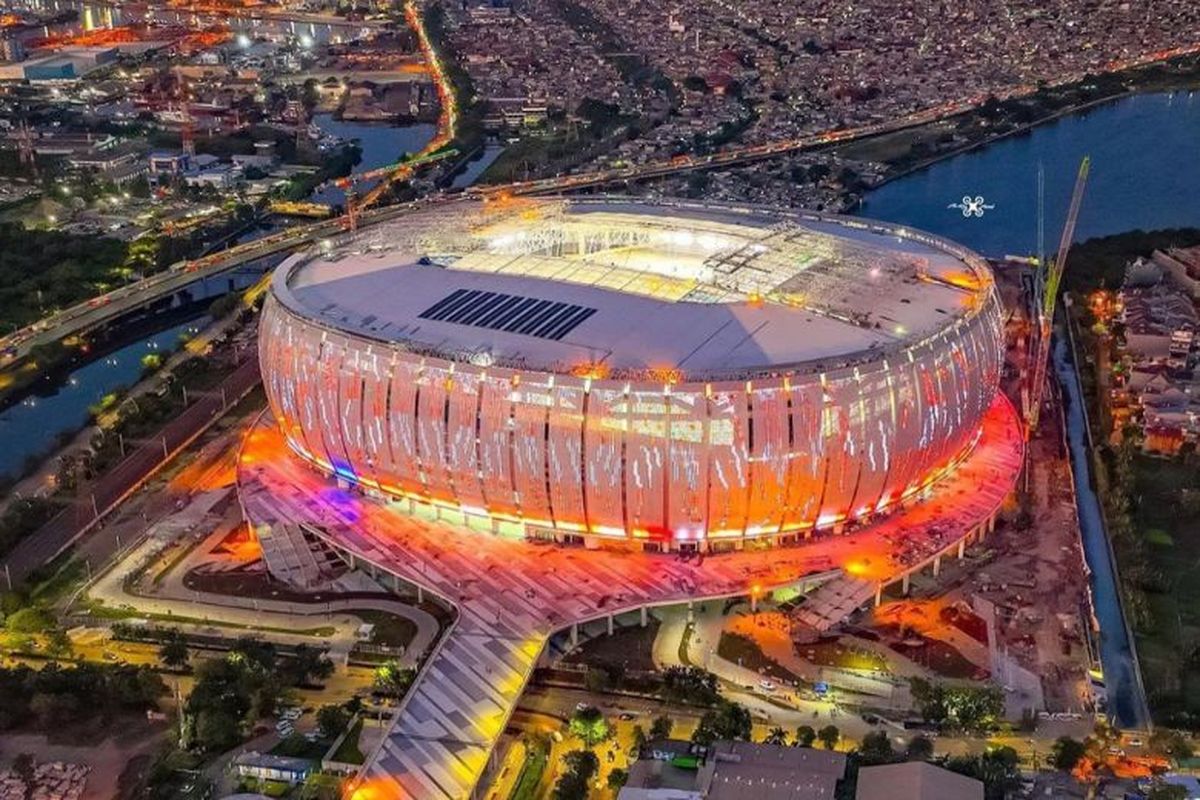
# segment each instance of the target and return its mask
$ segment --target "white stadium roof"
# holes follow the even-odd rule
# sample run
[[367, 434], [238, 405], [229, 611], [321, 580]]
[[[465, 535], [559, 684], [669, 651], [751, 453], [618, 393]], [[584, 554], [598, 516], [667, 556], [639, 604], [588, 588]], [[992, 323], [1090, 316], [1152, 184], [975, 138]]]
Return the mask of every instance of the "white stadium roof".
[[993, 287], [989, 270], [977, 255], [924, 234], [868, 221], [753, 208], [593, 198], [528, 200], [496, 204], [465, 200], [429, 205], [294, 259], [282, 267], [273, 290], [292, 311], [345, 332], [447, 355], [558, 372], [597, 362], [612, 372], [672, 368], [695, 380], [790, 367], [825, 369], [882, 353], [935, 335], [971, 313]]

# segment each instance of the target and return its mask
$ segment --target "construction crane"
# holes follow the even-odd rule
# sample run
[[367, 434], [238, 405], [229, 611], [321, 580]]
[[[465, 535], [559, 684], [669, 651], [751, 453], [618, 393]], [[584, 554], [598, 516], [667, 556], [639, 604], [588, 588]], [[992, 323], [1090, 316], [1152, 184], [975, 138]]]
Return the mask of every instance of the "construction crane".
[[[357, 230], [357, 219], [360, 212], [374, 203], [392, 181], [412, 173], [416, 168], [450, 158], [458, 154], [457, 149], [449, 148], [438, 152], [414, 157], [363, 172], [357, 173], [335, 180], [334, 184], [345, 192], [345, 203], [347, 227], [351, 231]], [[355, 189], [358, 182], [377, 179], [381, 179], [379, 184], [374, 187], [361, 199], [357, 197]]]
[[1040, 298], [1035, 298], [1035, 312], [1038, 316], [1035, 327], [1036, 351], [1034, 362], [1030, 366], [1031, 382], [1029, 386], [1029, 399], [1026, 411], [1026, 437], [1030, 439], [1037, 428], [1049, 361], [1051, 331], [1057, 295], [1065, 269], [1068, 254], [1073, 238], [1079, 211], [1090, 168], [1090, 156], [1085, 156], [1081, 161], [1056, 257], [1051, 263], [1040, 267], [1042, 280]]

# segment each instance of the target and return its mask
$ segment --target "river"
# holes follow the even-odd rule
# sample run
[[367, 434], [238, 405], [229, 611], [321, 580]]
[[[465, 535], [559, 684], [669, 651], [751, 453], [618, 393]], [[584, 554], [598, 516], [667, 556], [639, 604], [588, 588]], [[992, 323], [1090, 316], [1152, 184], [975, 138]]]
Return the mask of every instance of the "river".
[[[1200, 95], [1181, 92], [1132, 96], [959, 155], [893, 181], [868, 194], [859, 214], [904, 223], [952, 238], [990, 256], [1034, 253], [1037, 248], [1037, 212], [1036, 179], [1039, 162], [1045, 169], [1046, 248], [1056, 250], [1079, 160], [1087, 153], [1092, 157], [1092, 169], [1075, 236], [1076, 241], [1138, 229], [1200, 226]], [[1053, 352], [1054, 364], [1063, 392], [1082, 543], [1089, 569], [1095, 612], [1100, 625], [1100, 654], [1109, 700], [1108, 709], [1121, 727], [1144, 727], [1147, 722], [1145, 699], [1136, 672], [1136, 658], [1122, 614], [1118, 583], [1098, 498], [1092, 486], [1087, 430], [1078, 376], [1064, 339], [1057, 337]], [[969, 218], [946, 206], [966, 196], [982, 196], [993, 208]], [[1067, 269], [1085, 269], [1085, 264], [1071, 264]]]
[[[1079, 161], [1090, 153], [1092, 168], [1076, 231], [1076, 241], [1140, 229], [1200, 226], [1200, 92], [1136, 95], [1040, 126], [1030, 131], [951, 158], [891, 182], [870, 193], [856, 214], [905, 224], [947, 236], [989, 256], [1037, 252], [1037, 173], [1039, 161], [1045, 166], [1046, 250], [1056, 250]], [[979, 196], [995, 207], [969, 219], [947, 205], [960, 202], [964, 195]]]
[[[431, 141], [436, 133], [436, 125], [427, 123], [396, 125], [387, 123], [343, 121], [335, 119], [331, 113], [315, 114], [311, 122], [323, 132], [348, 141], [357, 141], [361, 151], [361, 161], [354, 167], [353, 173], [361, 173], [396, 162], [403, 156], [417, 153]], [[331, 183], [312, 194], [312, 201], [338, 205], [344, 204], [344, 192]], [[370, 188], [376, 181], [364, 181], [357, 186], [357, 191], [361, 194]]]

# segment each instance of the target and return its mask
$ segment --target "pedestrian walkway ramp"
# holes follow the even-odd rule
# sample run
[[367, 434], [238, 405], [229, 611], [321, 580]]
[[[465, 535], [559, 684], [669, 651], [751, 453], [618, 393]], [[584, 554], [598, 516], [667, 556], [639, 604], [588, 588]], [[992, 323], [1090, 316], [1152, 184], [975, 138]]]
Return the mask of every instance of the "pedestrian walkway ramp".
[[334, 577], [330, 568], [330, 557], [321, 544], [310, 540], [300, 525], [286, 524], [264, 525], [256, 528], [256, 533], [266, 566], [271, 576], [301, 590], [311, 590], [329, 582]]
[[807, 597], [804, 603], [794, 610], [791, 615], [793, 621], [818, 633], [823, 633], [845, 620], [857, 609], [872, 599], [875, 593], [875, 583], [844, 575], [827, 582]]

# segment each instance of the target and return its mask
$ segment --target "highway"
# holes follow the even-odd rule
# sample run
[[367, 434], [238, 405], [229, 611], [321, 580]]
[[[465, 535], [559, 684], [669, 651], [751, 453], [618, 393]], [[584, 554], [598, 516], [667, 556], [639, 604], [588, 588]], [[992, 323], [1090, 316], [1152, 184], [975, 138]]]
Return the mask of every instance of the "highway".
[[[0, 369], [26, 357], [37, 346], [52, 343], [97, 328], [133, 310], [168, 296], [199, 280], [211, 277], [252, 261], [302, 246], [339, 233], [344, 229], [341, 218], [291, 227], [276, 234], [229, 248], [196, 260], [178, 262], [165, 271], [119, 288], [58, 312], [0, 339]], [[377, 209], [363, 214], [363, 224], [373, 224], [399, 216], [412, 205], [406, 204]]]

